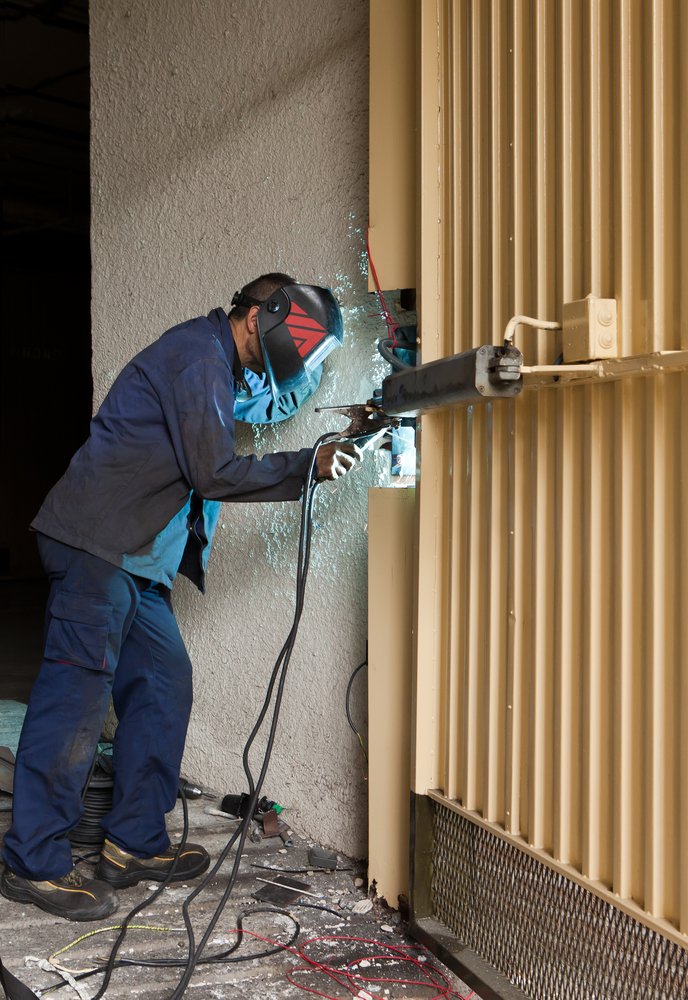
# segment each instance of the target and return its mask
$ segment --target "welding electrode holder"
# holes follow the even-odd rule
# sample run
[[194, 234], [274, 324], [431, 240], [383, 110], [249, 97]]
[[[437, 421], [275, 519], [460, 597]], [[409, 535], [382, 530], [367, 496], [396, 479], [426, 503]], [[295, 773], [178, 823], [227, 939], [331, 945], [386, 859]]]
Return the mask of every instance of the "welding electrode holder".
[[359, 446], [363, 446], [377, 438], [381, 441], [386, 430], [396, 427], [401, 423], [400, 418], [386, 414], [380, 405], [379, 397], [375, 397], [364, 404], [351, 404], [342, 406], [322, 407], [316, 407], [315, 412], [335, 412], [347, 417], [350, 421], [349, 426], [339, 434], [339, 438], [357, 442]]

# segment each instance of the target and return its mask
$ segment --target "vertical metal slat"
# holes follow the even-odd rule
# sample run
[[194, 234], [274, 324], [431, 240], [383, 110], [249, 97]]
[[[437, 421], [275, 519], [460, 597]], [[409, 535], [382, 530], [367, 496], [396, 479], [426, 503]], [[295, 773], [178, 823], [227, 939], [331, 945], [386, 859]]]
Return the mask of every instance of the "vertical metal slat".
[[644, 812], [643, 747], [637, 736], [643, 729], [643, 700], [642, 679], [645, 662], [643, 647], [643, 613], [650, 596], [646, 588], [646, 565], [643, 546], [638, 542], [642, 537], [645, 485], [645, 455], [642, 417], [644, 396], [642, 382], [634, 381], [615, 385], [615, 429], [613, 449], [616, 487], [614, 492], [615, 532], [615, 599], [611, 607], [616, 627], [615, 717], [614, 804], [614, 865], [612, 885], [619, 896], [639, 900], [644, 896], [644, 824], [637, 820]]

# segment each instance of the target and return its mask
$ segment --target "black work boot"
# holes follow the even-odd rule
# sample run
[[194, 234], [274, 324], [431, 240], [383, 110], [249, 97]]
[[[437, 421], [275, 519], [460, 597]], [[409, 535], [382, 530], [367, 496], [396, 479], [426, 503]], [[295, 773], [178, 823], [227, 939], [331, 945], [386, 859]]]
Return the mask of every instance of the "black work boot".
[[113, 913], [118, 907], [117, 897], [110, 886], [101, 881], [84, 878], [76, 868], [66, 875], [57, 879], [42, 881], [32, 881], [21, 877], [6, 867], [0, 881], [0, 892], [10, 900], [34, 904], [46, 911], [69, 920], [78, 921], [86, 921], [103, 919]]
[[[103, 880], [116, 889], [127, 887], [135, 884], [142, 880], [165, 881], [179, 850], [178, 845], [171, 846], [159, 855], [149, 858], [138, 858], [120, 848], [106, 838], [95, 873], [97, 878]], [[199, 845], [188, 843], [182, 849], [174, 872], [170, 879], [171, 882], [189, 880], [206, 871], [211, 861], [206, 850]]]

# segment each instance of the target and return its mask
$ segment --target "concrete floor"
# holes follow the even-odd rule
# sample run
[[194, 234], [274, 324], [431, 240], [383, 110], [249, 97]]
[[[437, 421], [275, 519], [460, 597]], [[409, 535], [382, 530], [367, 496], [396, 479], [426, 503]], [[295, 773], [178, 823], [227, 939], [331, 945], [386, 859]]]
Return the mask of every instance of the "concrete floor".
[[[339, 968], [369, 956], [387, 954], [387, 946], [410, 949], [409, 954], [424, 957], [422, 965], [377, 960], [356, 970], [372, 979], [357, 981], [353, 991], [312, 970], [299, 975], [299, 982], [325, 997], [351, 998], [359, 987], [369, 989], [369, 997], [427, 1000], [439, 996], [480, 998], [409, 938], [400, 915], [375, 903], [367, 914], [355, 913], [349, 907], [367, 900], [365, 886], [356, 886], [354, 879], [366, 876], [361, 866], [359, 871], [293, 875], [310, 886], [315, 896], [302, 896], [300, 901], [328, 907], [330, 912], [292, 904], [288, 908], [301, 924], [297, 948], [313, 938], [331, 935], [368, 939], [379, 943], [373, 946], [350, 940], [323, 941], [309, 947], [308, 954]], [[63, 980], [55, 974], [24, 965], [27, 956], [44, 959], [88, 932], [109, 926], [152, 893], [153, 884], [145, 882], [122, 892], [120, 911], [107, 921], [85, 925], [64, 921], [31, 906], [9, 902], [0, 896], [0, 955], [7, 969], [37, 992]], [[0, 582], [0, 698], [26, 702], [40, 663], [43, 611], [47, 587], [43, 580]], [[185, 995], [203, 1000], [248, 1000], [313, 996], [289, 982], [287, 972], [305, 964], [298, 956], [282, 952], [268, 958], [198, 967]], [[308, 843], [295, 836], [295, 845], [286, 850], [278, 837], [246, 845], [235, 889], [214, 931], [207, 953], [225, 951], [234, 941], [237, 914], [262, 906], [251, 895], [263, 885], [258, 878], [274, 878], [275, 873], [258, 870], [254, 864], [296, 869], [307, 866]], [[176, 886], [168, 889], [135, 922], [174, 930], [131, 930], [120, 954], [127, 957], [184, 957], [187, 944], [180, 907], [191, 888]], [[132, 967], [115, 970], [105, 998], [139, 997], [145, 1000], [162, 1000], [172, 995], [180, 970]], [[202, 843], [216, 860], [236, 825], [204, 811], [218, 803], [203, 799], [190, 803], [190, 840]], [[233, 857], [221, 869], [192, 907], [192, 921], [197, 938], [201, 937], [224, 891]], [[71, 970], [90, 967], [108, 954], [118, 932], [112, 930], [85, 940], [60, 958]], [[287, 941], [293, 924], [281, 914], [257, 914], [246, 921], [246, 928], [267, 938]], [[450, 983], [450, 993], [421, 984], [432, 966]], [[9, 825], [9, 797], [0, 794], [0, 841]], [[172, 840], [182, 836], [181, 805], [168, 818]], [[101, 976], [83, 981], [87, 998], [97, 993]], [[237, 954], [254, 954], [265, 946], [246, 940]], [[77, 998], [77, 993], [69, 986], [47, 996]], [[375, 976], [408, 980], [403, 984], [375, 983]], [[79, 865], [86, 875], [93, 871], [85, 861]]]
[[[357, 887], [354, 880], [361, 871], [294, 875], [310, 885], [315, 896], [302, 896], [300, 901], [329, 907], [332, 913], [295, 905], [288, 906], [302, 927], [297, 945], [301, 947], [311, 938], [338, 935], [345, 939], [321, 942], [309, 948], [309, 954], [338, 967], [386, 953], [387, 946], [411, 949], [410, 954], [424, 957], [420, 965], [372, 960], [370, 965], [358, 965], [358, 973], [371, 979], [358, 982], [352, 991], [312, 969], [299, 975], [299, 982], [325, 997], [351, 998], [359, 988], [367, 988], [369, 997], [427, 1000], [440, 996], [476, 996], [433, 956], [413, 944], [398, 913], [376, 905], [366, 914], [352, 913], [351, 905], [368, 900], [364, 886]], [[102, 924], [77, 924], [58, 919], [34, 907], [0, 899], [0, 955], [6, 967], [35, 991], [60, 981], [56, 974], [25, 966], [26, 955], [44, 958]], [[305, 963], [297, 956], [282, 952], [271, 957], [230, 964], [200, 966], [184, 995], [205, 1000], [308, 997], [313, 995], [288, 982], [287, 972]], [[259, 870], [254, 864], [290, 868], [306, 867], [308, 843], [298, 838], [287, 853], [279, 837], [248, 844], [242, 857], [238, 883], [214, 931], [208, 951], [218, 953], [233, 944], [237, 913], [261, 907], [251, 896], [262, 884], [258, 878], [274, 878], [274, 873]], [[165, 890], [162, 896], [134, 921], [175, 930], [131, 930], [121, 953], [127, 957], [184, 956], [187, 947], [180, 907], [190, 888], [177, 886]], [[169, 998], [179, 977], [179, 970], [131, 967], [115, 970], [106, 998], [138, 997], [150, 1000]], [[216, 859], [235, 826], [234, 822], [207, 814], [206, 808], [217, 804], [202, 798], [190, 803], [190, 840], [202, 843]], [[108, 954], [117, 932], [111, 931], [83, 941], [60, 959], [71, 969], [86, 968]], [[191, 911], [196, 935], [200, 938], [226, 885], [231, 861], [225, 863]], [[272, 912], [246, 919], [246, 928], [271, 939], [287, 940], [292, 925], [288, 918]], [[145, 882], [121, 892], [120, 912], [104, 923], [110, 926], [151, 893], [152, 884]], [[450, 984], [451, 993], [421, 985], [431, 967], [440, 970]], [[182, 835], [181, 805], [170, 815], [169, 828], [173, 840]], [[265, 946], [255, 941], [242, 945], [240, 954], [251, 954]], [[48, 996], [70, 998], [78, 996], [69, 986]], [[407, 980], [406, 984], [375, 983], [375, 976]], [[9, 825], [9, 813], [0, 813], [0, 835]], [[101, 977], [85, 980], [93, 997]], [[378, 943], [372, 946], [345, 938], [366, 938]], [[88, 865], [82, 861], [83, 872], [90, 873]]]

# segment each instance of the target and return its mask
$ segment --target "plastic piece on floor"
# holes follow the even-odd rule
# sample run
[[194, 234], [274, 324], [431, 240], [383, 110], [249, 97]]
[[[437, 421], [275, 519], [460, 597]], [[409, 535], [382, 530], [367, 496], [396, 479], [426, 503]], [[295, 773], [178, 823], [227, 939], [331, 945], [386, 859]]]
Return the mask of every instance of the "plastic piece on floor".
[[308, 852], [308, 858], [309, 864], [315, 868], [321, 868], [335, 870], [337, 866], [337, 854], [320, 847], [316, 846], [310, 848]]

